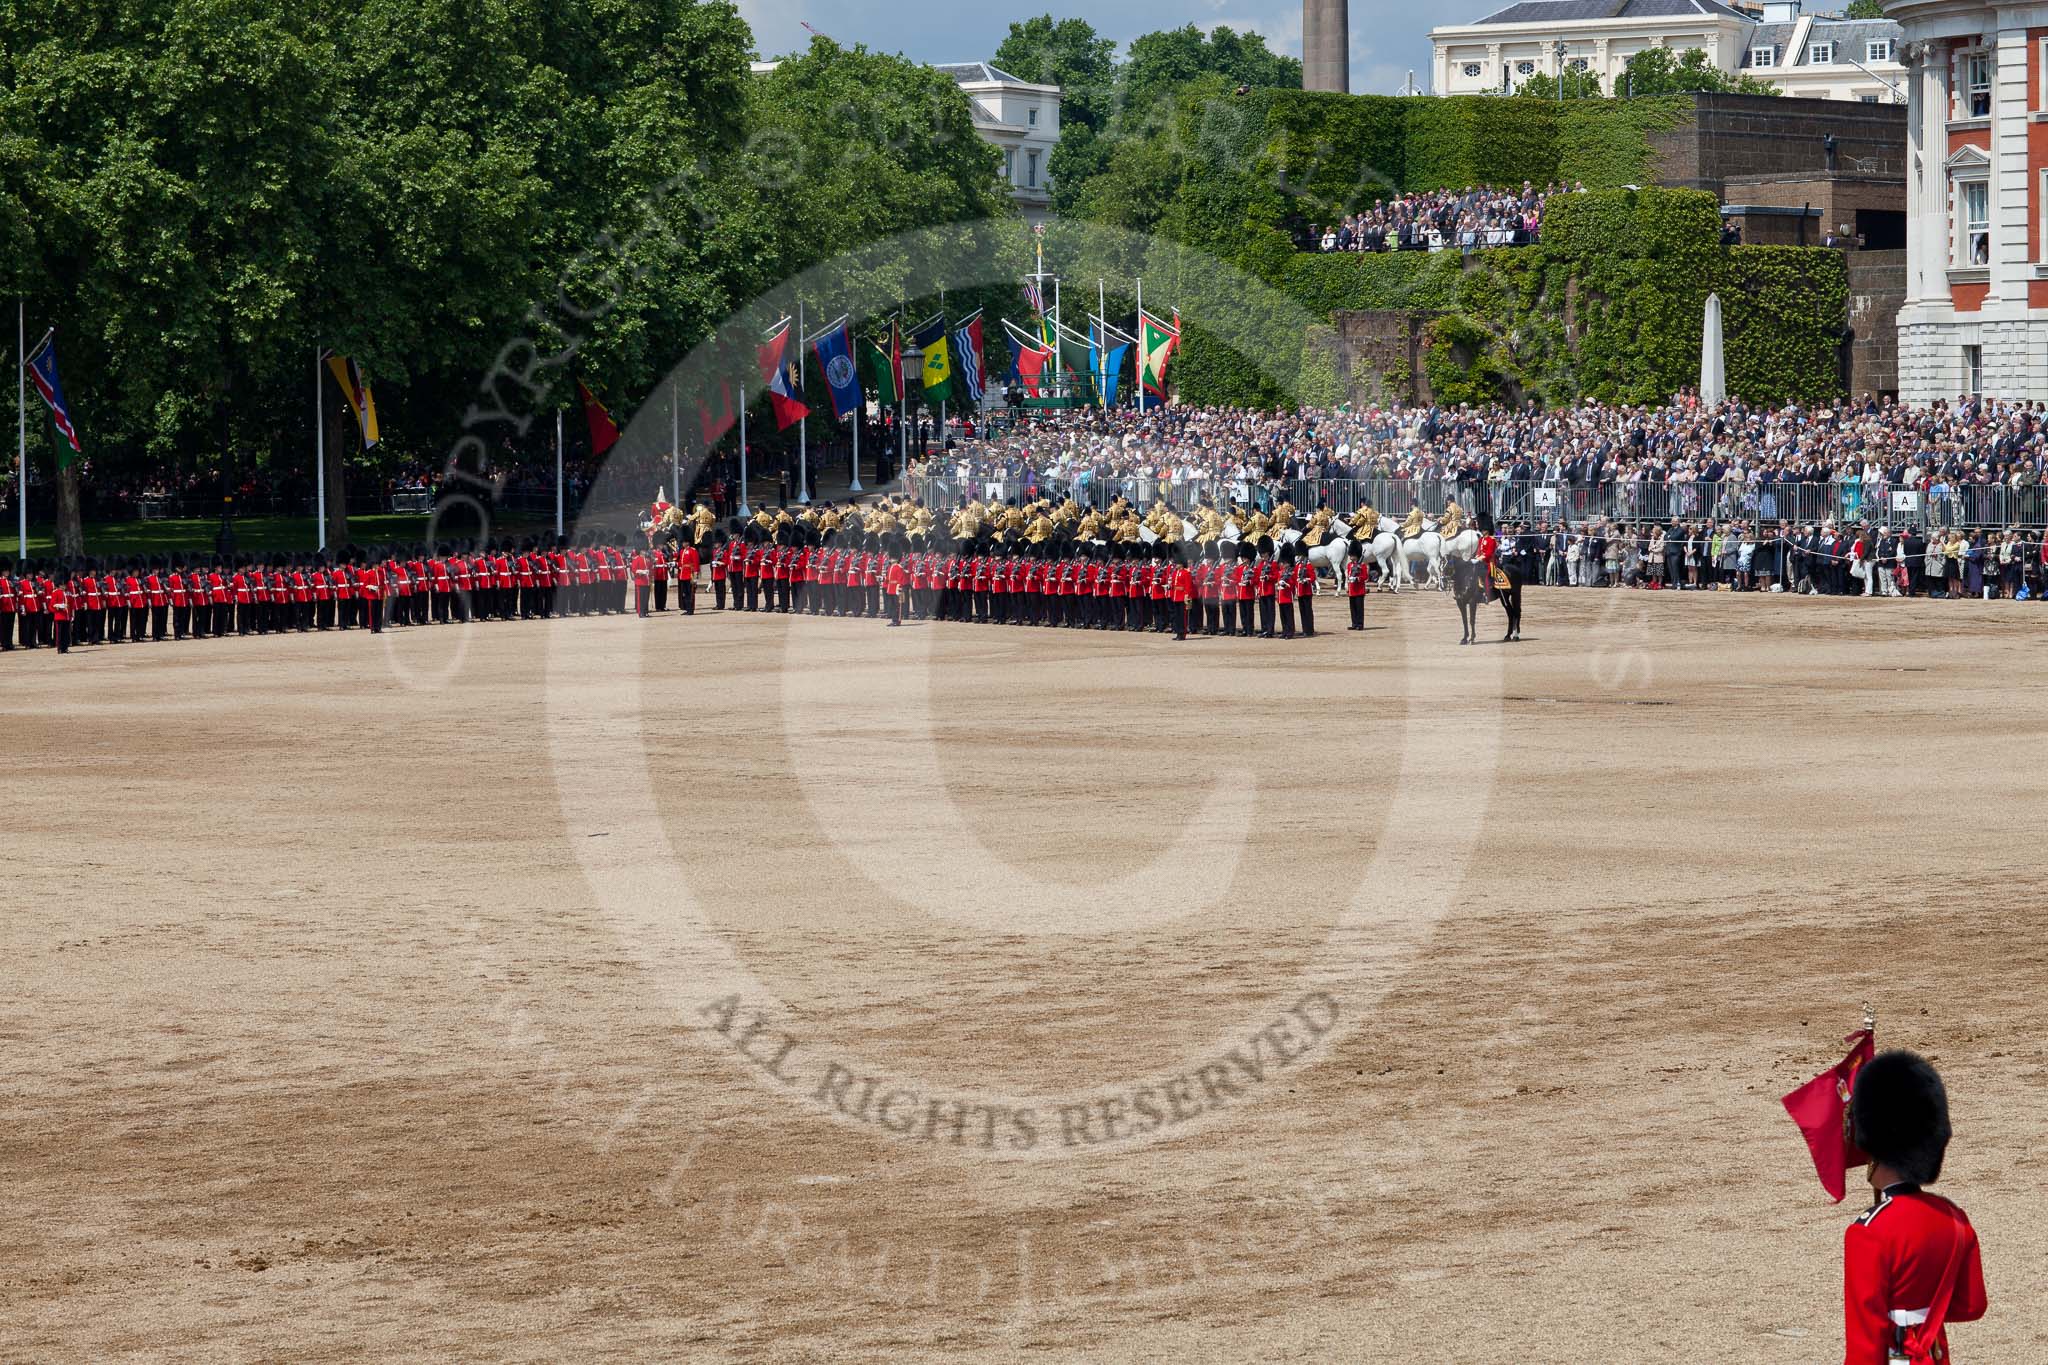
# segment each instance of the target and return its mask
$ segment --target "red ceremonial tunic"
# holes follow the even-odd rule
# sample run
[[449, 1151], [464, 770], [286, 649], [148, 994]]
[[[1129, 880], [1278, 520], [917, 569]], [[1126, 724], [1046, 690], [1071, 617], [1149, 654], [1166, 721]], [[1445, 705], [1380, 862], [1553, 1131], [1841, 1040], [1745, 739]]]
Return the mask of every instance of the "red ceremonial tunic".
[[1893, 1185], [1845, 1233], [1845, 1365], [1882, 1365], [1902, 1329], [1908, 1358], [1917, 1365], [1949, 1361], [1945, 1324], [1979, 1320], [1986, 1312], [1987, 1300], [1976, 1233], [1962, 1211], [1948, 1200], [1911, 1185]]

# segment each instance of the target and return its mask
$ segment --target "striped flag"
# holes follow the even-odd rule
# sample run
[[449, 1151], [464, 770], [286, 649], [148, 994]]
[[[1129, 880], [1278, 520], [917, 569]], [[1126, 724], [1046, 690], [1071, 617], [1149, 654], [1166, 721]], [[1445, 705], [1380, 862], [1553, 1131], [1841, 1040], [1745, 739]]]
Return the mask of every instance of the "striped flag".
[[380, 438], [374, 397], [356, 362], [329, 352], [325, 356], [329, 368], [356, 418], [365, 450], [376, 446]]
[[981, 315], [978, 311], [956, 326], [953, 332], [954, 348], [957, 354], [956, 370], [962, 381], [969, 402], [978, 406], [982, 401], [986, 376]]
[[60, 456], [59, 467], [67, 466], [83, 454], [62, 388], [54, 346], [54, 328], [51, 328], [40, 342], [30, 353], [25, 362], [31, 381], [51, 411], [55, 426], [69, 444], [71, 456]]

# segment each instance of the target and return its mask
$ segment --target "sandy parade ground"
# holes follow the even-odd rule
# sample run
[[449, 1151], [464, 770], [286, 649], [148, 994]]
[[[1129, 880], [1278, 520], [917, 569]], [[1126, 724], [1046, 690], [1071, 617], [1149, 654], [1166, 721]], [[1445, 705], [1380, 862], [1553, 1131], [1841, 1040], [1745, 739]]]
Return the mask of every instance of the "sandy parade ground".
[[1324, 597], [1319, 639], [1287, 643], [704, 613], [100, 648], [2, 659], [0, 1095], [0, 1359], [939, 1359], [1651, 1361], [1840, 1359], [1841, 1229], [1864, 1201], [1829, 1204], [1777, 1097], [1835, 1061], [1869, 1000], [1880, 1044], [1925, 1051], [1947, 1076], [1957, 1127], [1944, 1184], [1982, 1234], [1992, 1315], [1953, 1333], [1963, 1363], [2048, 1360], [2048, 1058], [2039, 848], [2048, 805], [2048, 612], [2029, 605], [1531, 590], [1525, 643], [1462, 648], [1446, 597], [1372, 598], [1363, 635]]

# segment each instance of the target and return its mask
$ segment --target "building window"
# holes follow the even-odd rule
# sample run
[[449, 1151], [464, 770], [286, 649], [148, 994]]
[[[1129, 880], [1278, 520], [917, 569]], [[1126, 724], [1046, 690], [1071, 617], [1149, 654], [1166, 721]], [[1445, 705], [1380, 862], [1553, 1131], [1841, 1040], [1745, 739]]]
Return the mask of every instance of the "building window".
[[1957, 181], [1955, 194], [1960, 230], [1958, 234], [1956, 264], [1962, 267], [1984, 267], [1989, 266], [1990, 220], [1988, 179]]
[[1866, 64], [1888, 63], [1893, 59], [1893, 43], [1889, 39], [1868, 41], [1866, 48]]
[[1003, 155], [1003, 173], [1006, 183], [1015, 185], [1014, 164], [1014, 149], [1005, 149]]
[[1809, 64], [1817, 66], [1833, 65], [1835, 50], [1833, 43], [1829, 42], [1811, 43], [1809, 50]]
[[1861, 103], [1870, 104], [1877, 104], [1880, 100], [1880, 96], [1873, 94], [1864, 94], [1859, 97]]
[[1526, 77], [1535, 74], [1536, 66], [1532, 60], [1517, 61], [1515, 68], [1516, 74]]
[[1974, 397], [1982, 394], [1982, 348], [1977, 344], [1962, 347], [1963, 368], [1966, 394]]
[[1478, 63], [1465, 63], [1462, 68], [1463, 74], [1470, 79], [1478, 77], [1482, 74], [1483, 66]]
[[1034, 107], [1027, 111], [1027, 122], [1029, 126], [1036, 127], [1038, 122], [1038, 109]]
[[1027, 161], [1027, 172], [1026, 187], [1035, 189], [1038, 185], [1038, 169], [1040, 152], [1036, 150], [1029, 150], [1026, 155]]
[[1589, 67], [1589, 59], [1581, 57], [1569, 59], [1568, 65], [1571, 70], [1578, 72], [1586, 72]]
[[1770, 68], [1775, 66], [1776, 48], [1772, 46], [1765, 46], [1751, 49], [1749, 54], [1751, 66], [1755, 68]]
[[1973, 119], [1988, 118], [1991, 112], [1993, 58], [1989, 53], [1972, 53], [1966, 59], [1965, 103], [1966, 117]]

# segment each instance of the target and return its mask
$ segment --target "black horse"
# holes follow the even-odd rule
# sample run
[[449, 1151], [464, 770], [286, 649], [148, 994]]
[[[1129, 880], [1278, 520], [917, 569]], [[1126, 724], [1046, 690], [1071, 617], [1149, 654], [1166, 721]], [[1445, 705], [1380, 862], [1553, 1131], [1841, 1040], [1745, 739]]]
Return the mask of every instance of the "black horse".
[[1507, 587], [1497, 587], [1490, 583], [1487, 567], [1477, 560], [1460, 560], [1451, 563], [1453, 597], [1459, 609], [1463, 630], [1460, 645], [1476, 642], [1479, 605], [1496, 595], [1506, 611], [1508, 628], [1502, 642], [1518, 641], [1520, 637], [1522, 584], [1518, 575], [1512, 570], [1504, 568], [1500, 571], [1507, 580]]

